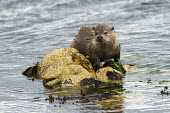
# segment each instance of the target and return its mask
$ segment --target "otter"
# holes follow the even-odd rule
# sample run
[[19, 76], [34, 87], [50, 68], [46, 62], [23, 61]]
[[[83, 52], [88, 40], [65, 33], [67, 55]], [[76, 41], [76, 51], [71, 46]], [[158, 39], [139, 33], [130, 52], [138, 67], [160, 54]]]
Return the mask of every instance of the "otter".
[[89, 59], [92, 64], [95, 71], [96, 71], [101, 67], [100, 64], [102, 62], [106, 62], [107, 60], [114, 59], [114, 61], [121, 63], [120, 60], [120, 50], [121, 48], [119, 43], [117, 39], [116, 38], [116, 34], [113, 26], [112, 26], [105, 24], [100, 24], [96, 26], [84, 26], [80, 27], [80, 28], [76, 34], [75, 37], [71, 43], [71, 47], [76, 49], [82, 54], [86, 56], [89, 56]]

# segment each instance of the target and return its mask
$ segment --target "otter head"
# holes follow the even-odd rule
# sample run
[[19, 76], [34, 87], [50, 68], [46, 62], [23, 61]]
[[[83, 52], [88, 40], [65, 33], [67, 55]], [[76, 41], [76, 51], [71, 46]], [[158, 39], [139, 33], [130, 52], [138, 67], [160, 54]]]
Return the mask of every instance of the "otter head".
[[115, 39], [116, 41], [116, 34], [114, 30], [114, 27], [111, 26], [106, 24], [100, 24], [95, 27], [93, 27], [95, 38], [93, 39], [97, 41], [95, 42], [102, 43], [100, 44], [105, 43], [110, 42], [108, 43], [113, 42], [114, 42]]

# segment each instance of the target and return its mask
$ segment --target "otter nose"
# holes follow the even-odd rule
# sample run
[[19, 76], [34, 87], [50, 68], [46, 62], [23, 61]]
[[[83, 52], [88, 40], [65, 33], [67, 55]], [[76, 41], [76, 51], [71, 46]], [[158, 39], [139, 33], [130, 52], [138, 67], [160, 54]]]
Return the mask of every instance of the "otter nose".
[[100, 41], [98, 42], [102, 41], [103, 37], [104, 36], [98, 36], [97, 39], [97, 41]]

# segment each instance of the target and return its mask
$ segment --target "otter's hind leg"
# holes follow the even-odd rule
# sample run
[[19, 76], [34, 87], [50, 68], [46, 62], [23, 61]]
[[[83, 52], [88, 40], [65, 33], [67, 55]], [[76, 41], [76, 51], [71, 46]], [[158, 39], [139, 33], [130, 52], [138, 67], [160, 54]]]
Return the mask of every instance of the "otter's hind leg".
[[122, 64], [120, 60], [120, 56], [119, 58], [114, 58], [114, 61], [120, 63], [118, 64]]
[[117, 48], [117, 54], [113, 57], [114, 61], [120, 63], [118, 64], [122, 64], [120, 60], [120, 52], [121, 48], [120, 43]]
[[122, 64], [120, 58], [120, 52], [115, 56], [113, 57], [114, 61], [120, 63], [118, 64]]

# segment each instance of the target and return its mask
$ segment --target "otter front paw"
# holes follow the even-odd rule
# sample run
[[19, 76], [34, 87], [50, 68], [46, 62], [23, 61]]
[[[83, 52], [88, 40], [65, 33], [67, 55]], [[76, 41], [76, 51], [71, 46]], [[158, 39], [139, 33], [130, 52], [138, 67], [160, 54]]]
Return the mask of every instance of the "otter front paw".
[[121, 59], [114, 59], [115, 62], [117, 62], [122, 65], [121, 61], [119, 60]]
[[94, 64], [93, 67], [93, 69], [95, 72], [101, 68], [100, 65], [96, 64]]

